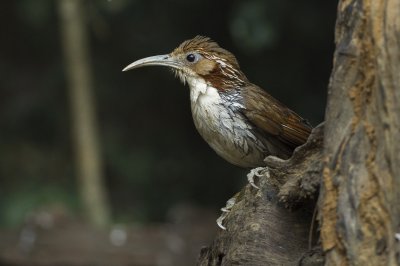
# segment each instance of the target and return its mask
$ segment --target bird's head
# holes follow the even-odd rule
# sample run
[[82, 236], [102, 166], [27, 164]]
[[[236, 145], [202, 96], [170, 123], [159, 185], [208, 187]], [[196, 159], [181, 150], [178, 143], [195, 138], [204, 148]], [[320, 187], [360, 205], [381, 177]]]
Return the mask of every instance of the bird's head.
[[196, 36], [195, 38], [185, 41], [181, 44], [169, 54], [152, 56], [135, 61], [122, 70], [125, 71], [145, 66], [166, 66], [172, 68], [184, 83], [189, 79], [203, 79], [209, 85], [220, 90], [224, 90], [241, 86], [247, 82], [247, 78], [240, 69], [239, 65], [234, 55], [228, 51], [222, 48], [208, 37]]

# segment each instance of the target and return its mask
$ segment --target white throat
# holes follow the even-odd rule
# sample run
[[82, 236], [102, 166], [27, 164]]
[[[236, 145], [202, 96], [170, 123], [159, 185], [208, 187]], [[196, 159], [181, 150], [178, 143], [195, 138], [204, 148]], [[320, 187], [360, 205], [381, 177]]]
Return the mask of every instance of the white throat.
[[189, 77], [188, 79], [187, 77], [187, 82], [190, 88], [190, 98], [192, 106], [192, 111], [194, 111], [193, 108], [196, 104], [205, 105], [207, 105], [203, 107], [214, 109], [212, 105], [219, 105], [221, 101], [221, 98], [219, 94], [217, 89], [208, 85], [204, 79], [198, 78], [193, 78]]

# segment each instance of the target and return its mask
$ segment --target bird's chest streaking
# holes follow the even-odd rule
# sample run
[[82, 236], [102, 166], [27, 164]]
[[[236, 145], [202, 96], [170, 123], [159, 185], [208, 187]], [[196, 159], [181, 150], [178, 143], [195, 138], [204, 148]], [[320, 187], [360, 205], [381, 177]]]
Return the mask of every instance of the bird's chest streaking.
[[190, 91], [191, 107], [194, 123], [199, 133], [215, 152], [229, 162], [242, 167], [253, 167], [262, 166], [266, 151], [264, 144], [255, 136], [254, 131], [251, 125], [245, 121], [239, 110], [243, 107], [239, 101], [240, 95], [234, 92], [230, 93], [219, 93], [217, 89], [207, 85], [204, 80], [198, 79], [189, 79], [187, 81], [190, 87]]

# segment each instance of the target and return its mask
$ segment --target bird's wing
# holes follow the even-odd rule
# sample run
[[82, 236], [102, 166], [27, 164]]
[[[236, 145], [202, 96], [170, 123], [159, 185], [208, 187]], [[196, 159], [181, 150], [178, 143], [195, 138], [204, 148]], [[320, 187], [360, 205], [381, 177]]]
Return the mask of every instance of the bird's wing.
[[281, 141], [294, 148], [305, 143], [312, 129], [311, 125], [305, 120], [260, 88], [254, 85], [246, 86], [242, 91], [242, 96], [246, 107], [243, 111], [243, 113], [249, 120], [252, 123], [257, 127], [262, 129], [266, 134], [275, 136]]

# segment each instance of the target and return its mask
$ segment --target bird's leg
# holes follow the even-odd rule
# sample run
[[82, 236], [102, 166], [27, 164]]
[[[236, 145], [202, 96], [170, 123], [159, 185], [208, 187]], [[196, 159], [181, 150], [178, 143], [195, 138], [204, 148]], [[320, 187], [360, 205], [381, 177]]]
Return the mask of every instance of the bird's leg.
[[230, 211], [235, 204], [237, 199], [238, 195], [240, 192], [238, 192], [231, 198], [226, 202], [226, 206], [222, 208], [221, 209], [222, 213], [218, 219], [216, 221], [217, 224], [221, 229], [226, 230], [226, 227], [222, 225], [222, 223], [227, 216]]
[[[222, 213], [218, 219], [216, 220], [217, 224], [221, 229], [226, 230], [226, 228], [222, 223], [238, 200], [240, 201], [241, 197], [241, 192], [238, 192], [231, 198], [226, 202], [226, 206], [222, 208], [221, 209]], [[269, 172], [268, 167], [259, 167], [252, 169], [247, 175], [248, 183], [249, 181], [250, 185], [257, 189], [259, 189], [259, 187], [255, 184], [254, 180], [254, 176], [261, 177], [265, 175], [268, 179], [269, 175]]]
[[[259, 187], [255, 184], [254, 180], [254, 176], [260, 177], [264, 175], [266, 175], [268, 179], [269, 175], [269, 172], [268, 167], [258, 167], [253, 169], [247, 174], [247, 178], [250, 185], [257, 189], [259, 189]], [[265, 170], [266, 171], [262, 173], [263, 170]]]

